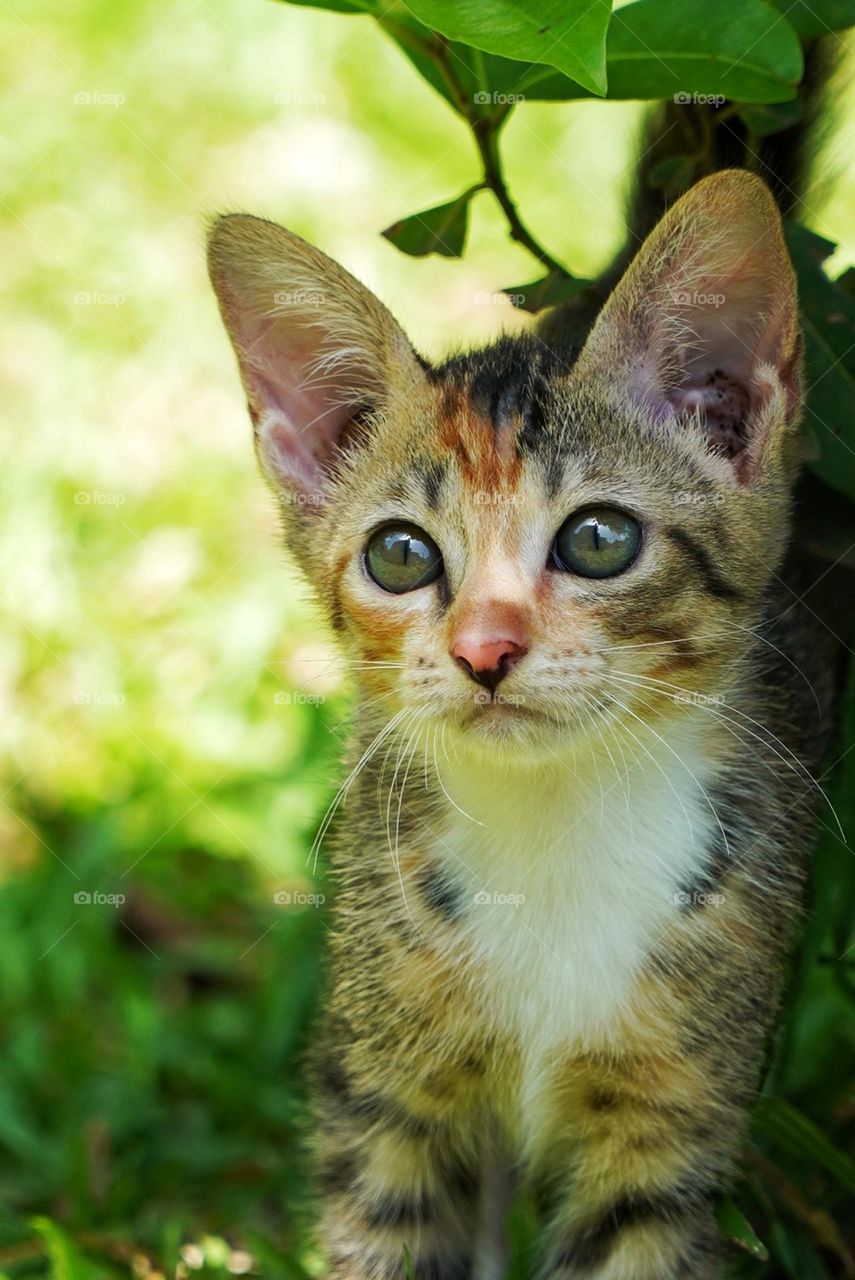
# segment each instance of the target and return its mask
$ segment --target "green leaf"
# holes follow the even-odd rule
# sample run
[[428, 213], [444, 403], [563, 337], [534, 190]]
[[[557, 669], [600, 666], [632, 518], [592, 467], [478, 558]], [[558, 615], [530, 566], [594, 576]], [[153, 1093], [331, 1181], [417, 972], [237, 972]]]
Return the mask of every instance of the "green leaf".
[[404, 1266], [407, 1280], [415, 1280], [415, 1275], [413, 1259], [411, 1251], [406, 1243], [402, 1247]]
[[751, 132], [758, 136], [770, 135], [793, 126], [801, 120], [803, 113], [802, 101], [798, 97], [788, 102], [769, 104], [759, 104], [742, 108], [738, 114]]
[[725, 1235], [753, 1257], [765, 1262], [769, 1257], [768, 1250], [734, 1201], [727, 1195], [717, 1201], [715, 1208], [715, 1216], [720, 1229]]
[[829, 1273], [820, 1256], [809, 1242], [799, 1233], [789, 1228], [778, 1220], [770, 1224], [769, 1237], [775, 1252], [790, 1280], [829, 1280]]
[[79, 1251], [74, 1243], [58, 1225], [47, 1217], [36, 1217], [31, 1220], [31, 1225], [43, 1239], [51, 1267], [51, 1280], [92, 1280], [93, 1274], [91, 1266]]
[[766, 1096], [760, 1098], [754, 1109], [753, 1118], [755, 1130], [776, 1144], [783, 1150], [807, 1162], [809, 1166], [820, 1166], [832, 1174], [845, 1189], [855, 1195], [855, 1161], [834, 1146], [818, 1126], [784, 1099]]
[[391, 17], [384, 15], [378, 18], [379, 25], [395, 42], [423, 78], [459, 113], [464, 114], [478, 87], [478, 79], [472, 72], [469, 61], [474, 51], [465, 46], [447, 45], [447, 56], [451, 62], [454, 80], [458, 81], [462, 100], [428, 48], [436, 38], [430, 29], [412, 19], [398, 16]]
[[785, 15], [787, 20], [802, 38], [812, 38], [855, 25], [855, 0], [772, 0], [776, 7]]
[[823, 263], [836, 246], [798, 224], [789, 224], [786, 231], [788, 244], [798, 274], [802, 324], [805, 342], [806, 380], [806, 428], [815, 443], [817, 456], [811, 463], [812, 468], [827, 484], [855, 500], [855, 428], [850, 407], [855, 401], [855, 350], [852, 336], [855, 331], [855, 297], [826, 275]]
[[451, 202], [436, 206], [404, 218], [384, 230], [381, 234], [404, 253], [414, 256], [423, 256], [433, 253], [449, 257], [460, 257], [464, 249], [468, 225], [469, 202], [477, 187], [469, 190]]
[[[423, 78], [461, 115], [471, 114], [473, 107], [477, 107], [480, 114], [490, 115], [488, 108], [504, 109], [522, 99], [562, 100], [579, 96], [582, 91], [576, 83], [552, 69], [483, 52], [463, 43], [444, 40], [440, 43], [435, 33], [408, 15], [389, 15], [387, 11], [377, 18], [380, 26], [395, 42]], [[534, 77], [538, 82], [531, 89], [527, 83]], [[432, 47], [440, 52], [439, 62], [431, 51]]]
[[514, 306], [532, 313], [568, 301], [578, 296], [591, 282], [587, 280], [556, 273], [551, 273], [546, 276], [528, 284], [503, 288], [502, 292], [509, 297]]
[[487, 115], [489, 107], [500, 109], [528, 100], [562, 101], [588, 96], [579, 84], [552, 68], [490, 54], [458, 42], [446, 42], [444, 48], [449, 67], [460, 92], [453, 92], [447, 76], [440, 70], [434, 58], [426, 53], [424, 41], [435, 37], [428, 29], [413, 21], [390, 21], [384, 18], [381, 24], [427, 81], [459, 112], [465, 113], [474, 106]]
[[647, 183], [652, 189], [663, 190], [673, 195], [681, 194], [691, 185], [696, 170], [697, 158], [687, 153], [676, 153], [657, 162], [652, 166], [647, 176]]
[[309, 7], [341, 13], [373, 13], [377, 6], [371, 2], [360, 3], [355, 0], [287, 0], [288, 3], [303, 7]]
[[792, 98], [803, 71], [802, 50], [794, 31], [775, 9], [761, 0], [682, 0], [639, 0], [614, 12], [607, 43], [609, 98], [670, 98], [689, 101], [695, 93], [746, 102], [776, 102]]
[[606, 36], [611, 10], [611, 0], [449, 0], [448, 0], [411, 0], [410, 9], [423, 23], [447, 37], [487, 52], [518, 60], [546, 64], [557, 69], [594, 94], [603, 95], [606, 91]]

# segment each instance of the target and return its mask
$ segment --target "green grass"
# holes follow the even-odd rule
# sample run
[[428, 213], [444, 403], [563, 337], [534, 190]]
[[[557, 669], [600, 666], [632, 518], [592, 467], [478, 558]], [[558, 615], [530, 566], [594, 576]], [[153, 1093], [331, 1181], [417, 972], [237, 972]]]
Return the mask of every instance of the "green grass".
[[[0, 999], [0, 1275], [68, 1280], [115, 1275], [238, 1274], [242, 1265], [270, 1279], [319, 1271], [306, 1230], [299, 1059], [317, 1002], [325, 912], [276, 902], [276, 892], [325, 892], [306, 860], [313, 831], [334, 786], [349, 700], [309, 597], [279, 551], [271, 505], [257, 479], [237, 380], [205, 278], [201, 245], [205, 219], [218, 209], [247, 208], [279, 218], [344, 260], [383, 295], [428, 354], [521, 321], [483, 296], [538, 273], [522, 250], [509, 244], [489, 197], [477, 196], [466, 261], [407, 260], [377, 234], [396, 218], [450, 198], [474, 180], [475, 156], [462, 127], [367, 21], [248, 0], [119, 3], [50, 0], [33, 11], [2, 10], [4, 177], [0, 186], [5, 464], [0, 473], [4, 616], [0, 637]], [[533, 230], [580, 275], [594, 274], [616, 246], [637, 108], [586, 103], [571, 108], [527, 105], [509, 126], [507, 173]], [[850, 940], [853, 862], [829, 836], [822, 847], [816, 907], [773, 1084], [843, 1151], [852, 1144], [852, 966], [839, 960]], [[780, 1138], [759, 1135], [759, 1151], [820, 1218], [807, 1224], [780, 1191], [755, 1178], [739, 1202], [772, 1231], [775, 1276], [847, 1275], [837, 1242], [847, 1200], [840, 1172]], [[852, 175], [843, 172], [817, 226], [854, 256]], [[517, 1207], [518, 1273], [530, 1233], [526, 1205]], [[853, 793], [851, 771], [837, 781], [838, 800]], [[79, 892], [125, 900], [74, 902]]]

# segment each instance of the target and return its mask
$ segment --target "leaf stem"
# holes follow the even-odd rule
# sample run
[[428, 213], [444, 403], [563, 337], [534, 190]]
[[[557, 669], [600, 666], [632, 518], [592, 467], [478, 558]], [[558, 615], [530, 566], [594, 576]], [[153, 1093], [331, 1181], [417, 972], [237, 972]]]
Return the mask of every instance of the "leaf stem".
[[552, 273], [568, 277], [566, 269], [541, 246], [522, 221], [505, 182], [498, 146], [499, 131], [505, 117], [497, 123], [488, 116], [470, 122], [484, 169], [484, 185], [491, 190], [505, 217], [509, 227], [511, 239], [522, 245]]
[[[433, 35], [431, 39], [425, 39], [406, 26], [384, 20], [381, 24], [396, 38], [432, 61], [442, 77], [452, 101], [471, 129], [483, 166], [483, 180], [474, 186], [473, 190], [484, 188], [492, 192], [506, 219], [511, 239], [523, 246], [551, 273], [570, 279], [570, 274], [535, 238], [524, 224], [510, 195], [504, 176], [498, 144], [500, 131], [513, 107], [513, 103], [489, 104], [492, 109], [488, 110], [467, 94], [453, 67], [448, 41], [443, 36]], [[483, 57], [480, 53], [479, 80], [484, 92], [488, 92], [484, 82]]]

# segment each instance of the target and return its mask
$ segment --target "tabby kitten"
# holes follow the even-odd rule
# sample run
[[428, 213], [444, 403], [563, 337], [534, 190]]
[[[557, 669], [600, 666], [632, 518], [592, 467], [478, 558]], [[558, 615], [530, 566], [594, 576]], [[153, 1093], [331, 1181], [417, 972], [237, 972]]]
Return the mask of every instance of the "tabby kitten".
[[758, 1078], [810, 842], [816, 731], [824, 710], [801, 672], [817, 649], [780, 585], [799, 450], [799, 338], [794, 278], [773, 199], [758, 177], [731, 170], [701, 181], [665, 215], [608, 301], [580, 353], [548, 349], [535, 335], [510, 338], [435, 366], [420, 358], [384, 305], [337, 264], [290, 232], [249, 215], [220, 218], [210, 237], [210, 273], [241, 369], [262, 469], [283, 504], [287, 543], [313, 585], [352, 665], [358, 700], [331, 859], [337, 883], [330, 986], [316, 1058], [324, 1244], [334, 1280], [403, 1277], [406, 1245], [418, 1280], [501, 1277], [505, 1260], [503, 1213], [518, 1179], [532, 1184], [543, 1212], [544, 1274], [593, 1280], [709, 1280], [722, 1254], [711, 1203], [732, 1174]]

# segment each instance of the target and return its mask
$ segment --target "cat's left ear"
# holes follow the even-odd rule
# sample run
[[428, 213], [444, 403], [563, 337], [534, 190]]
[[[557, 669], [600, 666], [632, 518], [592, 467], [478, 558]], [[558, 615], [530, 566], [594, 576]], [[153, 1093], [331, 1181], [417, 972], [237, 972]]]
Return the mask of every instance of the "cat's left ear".
[[290, 231], [257, 217], [230, 214], [215, 221], [208, 242], [209, 273], [238, 362], [256, 437], [256, 448], [263, 471], [274, 486], [284, 490], [308, 508], [321, 506], [337, 453], [354, 440], [354, 429], [367, 414], [382, 413], [394, 399], [409, 396], [425, 378], [423, 367], [399, 325], [379, 300], [337, 263]]
[[735, 478], [745, 484], [757, 475], [766, 456], [797, 421], [799, 405], [800, 345], [796, 281], [784, 240], [779, 212], [765, 183], [746, 171], [730, 170], [703, 179], [673, 206], [647, 239], [600, 314], [575, 367], [574, 377], [607, 383], [610, 394], [643, 408], [655, 421], [692, 418], [703, 426], [711, 451], [729, 458]]

